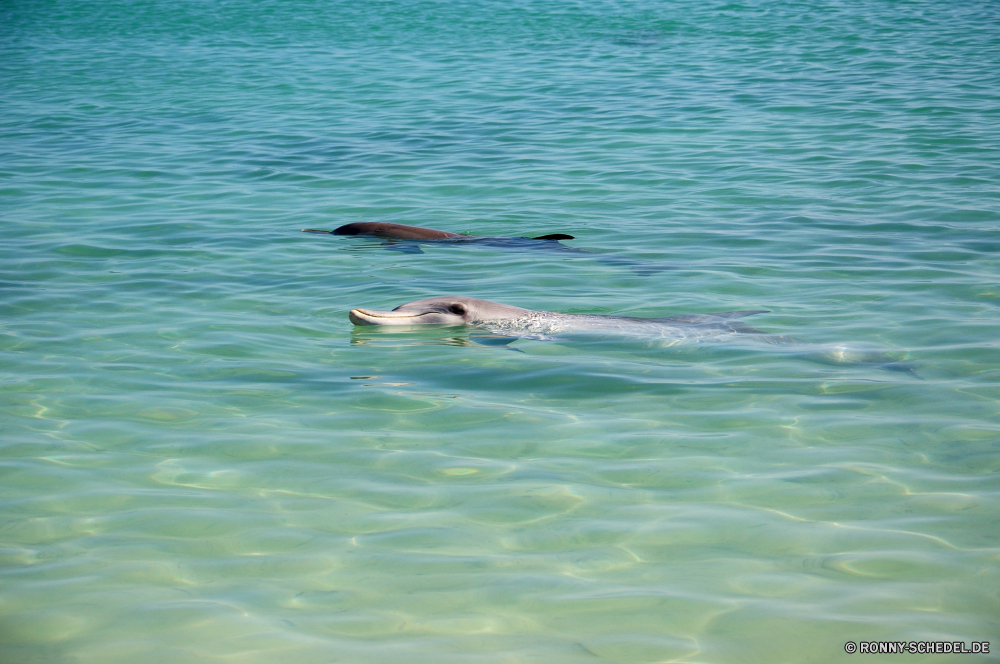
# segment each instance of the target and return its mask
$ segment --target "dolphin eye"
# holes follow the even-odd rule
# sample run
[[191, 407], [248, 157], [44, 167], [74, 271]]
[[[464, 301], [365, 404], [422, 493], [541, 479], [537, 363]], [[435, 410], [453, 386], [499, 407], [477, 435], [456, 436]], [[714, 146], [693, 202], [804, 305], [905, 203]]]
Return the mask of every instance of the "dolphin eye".
[[467, 313], [467, 309], [464, 305], [459, 303], [455, 303], [448, 307], [448, 311], [456, 315], [463, 315]]

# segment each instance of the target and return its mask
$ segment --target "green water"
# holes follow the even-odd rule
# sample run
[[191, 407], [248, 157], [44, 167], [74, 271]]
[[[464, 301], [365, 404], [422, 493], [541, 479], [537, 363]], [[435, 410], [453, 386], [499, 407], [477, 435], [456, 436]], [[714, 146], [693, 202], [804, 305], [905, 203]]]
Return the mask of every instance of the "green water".
[[[993, 652], [961, 661], [997, 661], [1000, 636], [1000, 12], [994, 3], [592, 2], [35, 2], [0, 4], [0, 661], [57, 663], [596, 662], [817, 662], [894, 659], [844, 652], [846, 641], [991, 641]], [[837, 364], [779, 345], [728, 342], [665, 344], [637, 339], [520, 339], [506, 347], [482, 345], [460, 328], [389, 333], [350, 325], [350, 308], [384, 309], [447, 292], [555, 312], [653, 316], [765, 308], [752, 325], [816, 348], [871, 348], [913, 368], [910, 374], [869, 363]], [[567, 245], [663, 268], [648, 272], [578, 254], [427, 245], [416, 255], [388, 251], [376, 240], [299, 233], [359, 221], [390, 221], [485, 235], [573, 234]], [[903, 655], [907, 662], [955, 661], [955, 655]]]

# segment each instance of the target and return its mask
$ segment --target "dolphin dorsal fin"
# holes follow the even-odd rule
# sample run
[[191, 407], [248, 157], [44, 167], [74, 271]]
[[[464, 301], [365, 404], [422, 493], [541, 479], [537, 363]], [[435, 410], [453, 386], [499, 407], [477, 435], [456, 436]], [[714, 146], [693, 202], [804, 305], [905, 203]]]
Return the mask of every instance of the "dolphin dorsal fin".
[[556, 233], [530, 238], [536, 240], [550, 240], [554, 241], [563, 240], [572, 240], [576, 237], [566, 234]]

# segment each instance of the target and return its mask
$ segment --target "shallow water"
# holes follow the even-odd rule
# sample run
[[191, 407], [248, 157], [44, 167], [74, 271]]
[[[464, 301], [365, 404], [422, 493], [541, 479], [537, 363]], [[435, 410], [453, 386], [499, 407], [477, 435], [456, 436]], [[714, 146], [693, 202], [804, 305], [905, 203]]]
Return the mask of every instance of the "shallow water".
[[[993, 662], [1000, 651], [1000, 283], [1000, 12], [994, 3], [809, 3], [274, 2], [15, 2], [0, 6], [0, 294], [0, 660], [24, 662], [827, 662], [844, 658], [845, 641], [992, 641]], [[908, 363], [916, 375], [867, 364], [826, 363], [774, 346], [718, 343], [669, 346], [635, 339], [521, 339], [507, 346], [484, 345], [460, 329], [383, 333], [351, 326], [346, 312], [357, 306], [381, 309], [446, 292], [548, 311], [648, 317], [765, 308], [753, 327], [813, 344], [876, 349]], [[572, 233], [571, 246], [666, 268], [647, 271], [578, 254], [428, 245], [420, 256], [387, 251], [374, 239], [305, 235], [298, 230], [376, 219], [499, 237]], [[902, 655], [909, 661], [952, 661], [950, 656]]]

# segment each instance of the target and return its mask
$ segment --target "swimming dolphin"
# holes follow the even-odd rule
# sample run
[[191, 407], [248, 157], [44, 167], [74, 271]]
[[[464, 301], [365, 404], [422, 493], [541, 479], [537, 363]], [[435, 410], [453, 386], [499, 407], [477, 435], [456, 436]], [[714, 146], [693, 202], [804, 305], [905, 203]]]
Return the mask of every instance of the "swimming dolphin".
[[[513, 238], [474, 236], [427, 228], [387, 222], [357, 222], [341, 226], [332, 231], [313, 229], [302, 229], [302, 232], [323, 233], [338, 235], [359, 235], [372, 236], [392, 240], [412, 240], [435, 241], [446, 240], [454, 242], [503, 245], [516, 241], [527, 242], [538, 241], [555, 242], [576, 239], [572, 235], [556, 233], [535, 237], [519, 237]], [[423, 253], [418, 248], [412, 253]]]
[[899, 361], [881, 351], [850, 347], [844, 344], [824, 345], [811, 344], [785, 335], [770, 334], [747, 325], [739, 319], [770, 311], [758, 309], [652, 318], [582, 314], [567, 314], [532, 310], [485, 300], [459, 296], [442, 296], [405, 303], [390, 311], [357, 308], [349, 311], [349, 318], [356, 326], [411, 326], [415, 325], [470, 326], [487, 330], [494, 339], [484, 341], [489, 345], [508, 344], [516, 338], [552, 339], [559, 335], [592, 335], [641, 338], [654, 341], [663, 346], [672, 346], [679, 343], [718, 340], [736, 335], [773, 345], [786, 347], [806, 359], [825, 364], [870, 364], [886, 370], [906, 372], [918, 378], [911, 363]]
[[668, 337], [674, 339], [680, 339], [741, 333], [746, 334], [764, 334], [741, 323], [738, 319], [755, 314], [768, 313], [767, 310], [748, 310], [654, 318], [567, 314], [531, 310], [484, 300], [459, 296], [444, 296], [414, 301], [401, 305], [390, 311], [385, 311], [357, 308], [350, 311], [349, 318], [356, 325], [406, 326], [411, 325], [471, 326], [484, 328], [496, 334], [546, 338], [554, 334], [607, 334]]
[[525, 250], [537, 249], [581, 254], [612, 265], [624, 265], [641, 274], [651, 274], [668, 268], [630, 259], [591, 252], [561, 244], [559, 240], [574, 240], [574, 235], [556, 233], [533, 237], [496, 237], [467, 235], [434, 229], [387, 222], [357, 222], [340, 226], [332, 231], [316, 229], [302, 229], [302, 232], [337, 235], [368, 236], [385, 239], [384, 248], [404, 253], [419, 254], [423, 253], [419, 245], [424, 243], [474, 245]]

